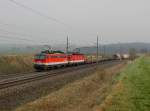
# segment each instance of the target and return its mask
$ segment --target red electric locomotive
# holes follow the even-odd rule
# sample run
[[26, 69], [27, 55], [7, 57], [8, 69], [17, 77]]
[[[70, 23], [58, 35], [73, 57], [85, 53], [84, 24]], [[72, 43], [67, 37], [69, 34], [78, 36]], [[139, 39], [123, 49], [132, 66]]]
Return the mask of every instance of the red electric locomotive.
[[62, 52], [58, 51], [46, 51], [42, 52], [40, 54], [36, 54], [34, 60], [34, 68], [38, 70], [42, 70], [55, 67], [67, 66], [72, 65], [82, 64], [86, 62], [86, 58], [84, 54], [74, 53], [70, 54], [66, 54]]
[[86, 62], [86, 58], [84, 54], [77, 53], [73, 53], [69, 55], [68, 56], [68, 60], [69, 64], [81, 64]]

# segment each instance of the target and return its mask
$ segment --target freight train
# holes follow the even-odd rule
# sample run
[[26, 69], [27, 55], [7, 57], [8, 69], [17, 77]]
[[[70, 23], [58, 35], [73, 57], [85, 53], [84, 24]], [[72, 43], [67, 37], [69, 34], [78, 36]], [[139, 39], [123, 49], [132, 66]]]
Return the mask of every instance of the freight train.
[[117, 53], [113, 55], [114, 60], [115, 59], [124, 60], [130, 59], [130, 55], [128, 54], [121, 54]]
[[37, 70], [42, 70], [54, 68], [59, 67], [69, 66], [74, 65], [85, 64], [87, 60], [86, 56], [84, 54], [78, 53], [74, 53], [66, 54], [60, 51], [44, 51], [40, 53], [35, 55], [34, 60], [34, 68]]

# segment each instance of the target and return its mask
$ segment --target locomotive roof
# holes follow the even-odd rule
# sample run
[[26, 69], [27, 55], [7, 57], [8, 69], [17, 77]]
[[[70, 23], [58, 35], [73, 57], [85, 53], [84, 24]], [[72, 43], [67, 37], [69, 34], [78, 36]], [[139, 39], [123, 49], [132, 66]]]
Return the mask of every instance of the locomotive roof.
[[51, 50], [44, 50], [46, 51], [42, 51], [41, 53], [52, 54], [59, 53], [63, 54], [65, 53], [59, 50], [53, 50], [55, 51]]
[[[42, 51], [41, 53], [35, 55], [67, 55], [67, 54], [63, 52], [58, 50], [59, 51], [54, 51], [44, 50], [46, 51]], [[69, 52], [68, 55], [84, 55], [84, 54], [76, 52]]]
[[67, 55], [65, 54], [59, 53], [55, 53], [49, 54], [51, 53], [47, 54], [49, 53], [40, 53], [35, 55]]

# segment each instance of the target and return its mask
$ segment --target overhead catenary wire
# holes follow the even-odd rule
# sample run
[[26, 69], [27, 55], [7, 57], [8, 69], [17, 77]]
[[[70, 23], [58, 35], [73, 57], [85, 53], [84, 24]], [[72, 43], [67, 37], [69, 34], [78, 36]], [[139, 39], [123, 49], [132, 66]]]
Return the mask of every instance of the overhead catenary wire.
[[0, 38], [13, 39], [26, 41], [31, 42], [33, 42], [33, 40], [31, 40], [23, 38], [14, 37], [5, 35], [0, 35]]
[[32, 8], [21, 3], [16, 1], [17, 0], [7, 0], [17, 5], [18, 6], [19, 6], [27, 10], [28, 10], [33, 13], [45, 18], [52, 21], [57, 23], [60, 24], [61, 24], [67, 27], [69, 27], [71, 26], [55, 18], [49, 16], [43, 13]]
[[[9, 1], [17, 6], [18, 6], [33, 13], [42, 17], [46, 19], [54, 22], [60, 24], [64, 25], [66, 27], [72, 27], [70, 25], [63, 22], [59, 20], [48, 15], [46, 15], [46, 14], [31, 7], [22, 3], [19, 1], [19, 2], [16, 0], [7, 0]], [[91, 33], [90, 35], [95, 35]], [[4, 25], [8, 25], [10, 24], [6, 24]], [[73, 29], [75, 28], [74, 26]], [[81, 33], [82, 33], [82, 32], [81, 31]], [[86, 31], [86, 33], [87, 33], [87, 32]], [[18, 34], [17, 33], [17, 35], [18, 35]], [[24, 34], [23, 33], [23, 35], [24, 35]]]
[[8, 42], [13, 41], [11, 39], [3, 38], [0, 37], [0, 41], [4, 41]]
[[[7, 33], [7, 34], [11, 34], [12, 36], [12, 34], [17, 36], [21, 36], [22, 37], [17, 37], [17, 39], [23, 39], [31, 41], [36, 41], [32, 39], [27, 39], [33, 37], [34, 37], [34, 36], [22, 33], [14, 32], [10, 31], [0, 28], [0, 31], [3, 31]], [[45, 43], [45, 42], [40, 40], [42, 42], [40, 43]], [[27, 37], [29, 38], [26, 38]]]
[[[6, 42], [9, 43], [22, 44], [27, 44], [25, 45], [31, 44], [29, 45], [34, 45], [45, 46], [41, 43], [35, 42], [27, 41], [19, 39], [13, 39], [5, 38], [1, 36], [0, 37], [0, 44], [5, 42], [6, 44]], [[21, 41], [21, 42], [20, 43], [20, 41]], [[22, 41], [23, 41], [23, 42], [22, 43]]]
[[29, 42], [34, 43], [47, 44], [42, 42], [37, 42], [34, 40], [24, 38], [11, 36], [5, 35], [0, 35], [0, 38], [12, 40], [16, 40]]
[[[17, 39], [13, 39], [13, 40], [8, 38], [0, 37], [0, 40], [3, 44], [4, 42], [7, 43], [11, 43], [9, 42], [17, 44], [19, 44], [17, 43], [22, 44], [22, 41], [21, 43], [18, 41], [21, 41]], [[29, 43], [29, 42], [28, 41], [28, 43]]]
[[[73, 27], [69, 24], [62, 22], [62, 21], [50, 16], [45, 14], [45, 13], [39, 11], [31, 7], [29, 7], [29, 6], [17, 1], [18, 0], [7, 0], [14, 4], [22, 8], [31, 12], [44, 18], [48, 20], [50, 20], [54, 22], [65, 26], [66, 27], [68, 27], [67, 31], [68, 29], [70, 29], [68, 30], [73, 29], [73, 30], [77, 28]], [[94, 33], [85, 32], [88, 33], [90, 34], [88, 35], [94, 35]], [[7, 23], [6, 25], [8, 25]], [[81, 31], [80, 33], [82, 33]]]
[[2, 21], [0, 21], [0, 25], [9, 26], [18, 27], [21, 28], [15, 24], [11, 24], [5, 23]]
[[0, 31], [4, 31], [4, 32], [13, 34], [21, 36], [32, 36], [30, 35], [29, 35], [21, 33], [14, 32], [3, 29], [0, 28]]
[[[17, 31], [13, 32], [15, 31], [10, 31], [6, 29], [4, 28], [6, 27], [2, 27], [0, 26], [0, 31], [6, 32], [6, 33], [15, 35], [20, 36], [31, 38], [32, 37], [36, 39], [36, 37], [39, 37], [39, 41], [43, 42], [44, 44], [45, 40], [44, 42], [43, 39], [44, 41], [43, 36], [44, 35], [40, 36], [36, 34], [37, 35], [28, 33], [24, 32], [26, 31], [19, 33], [21, 32], [15, 32]], [[9, 26], [12, 25], [13, 27], [14, 23], [13, 25], [11, 24], [5, 23], [1, 23], [0, 21], [0, 25], [3, 25], [1, 26], [5, 25], [3, 26], [7, 25]], [[47, 41], [46, 39], [46, 42], [50, 42], [51, 41]], [[21, 26], [20, 29], [22, 29]], [[42, 39], [43, 40], [41, 40], [41, 39]]]
[[[24, 29], [26, 28], [19, 25], [6, 23], [2, 23], [2, 21], [0, 21], [0, 25], [2, 25], [0, 27], [2, 26], [6, 26], [13, 27], [11, 26], [18, 28], [20, 28], [18, 29], [23, 31], [21, 32], [25, 32], [24, 33], [21, 33], [9, 31], [5, 29], [0, 28], [0, 29], [1, 30], [5, 31], [6, 33], [6, 31], [12, 33], [16, 33], [17, 35], [30, 36], [30, 37], [33, 36], [40, 36], [38, 35], [32, 34], [27, 31], [26, 29], [26, 31], [22, 29]], [[65, 33], [63, 32], [57, 32], [57, 34], [59, 34], [60, 36]], [[42, 38], [43, 40], [43, 35]], [[29, 33], [25, 33], [27, 32]], [[28, 26], [28, 28], [29, 28], [29, 27]]]

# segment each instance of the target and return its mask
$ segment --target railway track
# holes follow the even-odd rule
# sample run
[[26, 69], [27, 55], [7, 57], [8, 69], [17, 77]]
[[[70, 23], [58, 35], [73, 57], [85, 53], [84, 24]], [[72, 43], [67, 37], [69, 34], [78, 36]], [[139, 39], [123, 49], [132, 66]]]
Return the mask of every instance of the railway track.
[[[95, 62], [94, 64], [90, 64], [82, 65], [74, 67], [70, 67], [62, 69], [55, 70], [44, 72], [38, 72], [31, 74], [15, 77], [10, 78], [6, 79], [0, 80], [0, 90], [11, 87], [23, 84], [30, 82], [31, 82], [44, 79], [50, 77], [54, 76], [58, 76], [64, 74], [68, 72], [79, 70], [80, 70], [92, 67], [96, 67], [97, 64]], [[111, 62], [119, 62], [116, 60], [111, 60], [109, 61], [103, 61], [98, 64], [101, 65], [107, 64]]]

